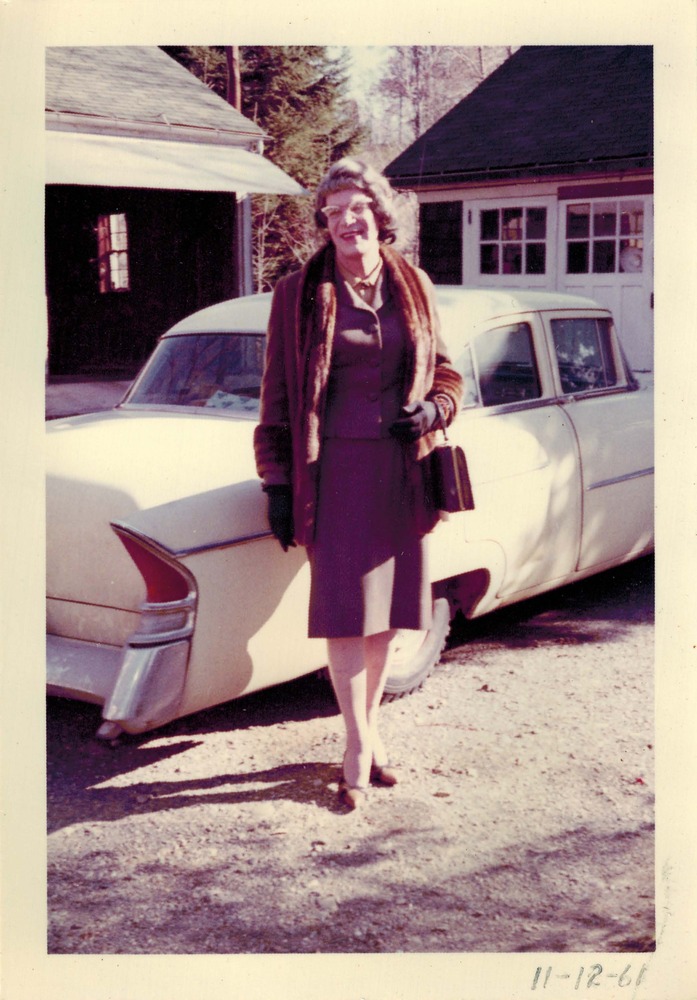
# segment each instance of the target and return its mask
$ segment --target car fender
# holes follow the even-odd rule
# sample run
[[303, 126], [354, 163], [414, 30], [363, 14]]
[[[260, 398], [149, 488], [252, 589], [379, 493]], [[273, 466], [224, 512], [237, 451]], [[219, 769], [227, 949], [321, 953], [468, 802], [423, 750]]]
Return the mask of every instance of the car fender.
[[326, 663], [326, 642], [307, 638], [307, 609], [309, 601], [309, 568], [304, 547], [297, 546], [284, 553], [268, 527], [265, 498], [257, 479], [186, 497], [160, 507], [136, 512], [113, 526], [119, 530], [132, 532], [156, 545], [193, 577], [199, 596], [189, 662], [179, 714], [186, 714], [313, 671]]
[[248, 480], [184, 497], [150, 508], [134, 511], [126, 517], [113, 523], [150, 539], [176, 559], [183, 559], [195, 553], [241, 543], [270, 535], [263, 492], [259, 480]]

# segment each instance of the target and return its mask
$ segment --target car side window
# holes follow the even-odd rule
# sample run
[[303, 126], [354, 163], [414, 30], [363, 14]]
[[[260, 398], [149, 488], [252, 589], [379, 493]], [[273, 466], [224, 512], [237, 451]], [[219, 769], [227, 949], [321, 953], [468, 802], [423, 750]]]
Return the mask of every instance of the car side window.
[[481, 399], [484, 406], [489, 406], [535, 399], [541, 396], [540, 380], [534, 353], [531, 329], [529, 323], [518, 323], [492, 329], [481, 334], [472, 342], [477, 367]]
[[610, 388], [618, 384], [618, 375], [612, 348], [612, 328], [610, 320], [603, 318], [584, 317], [551, 320], [552, 334], [563, 393], [576, 393], [596, 389]]

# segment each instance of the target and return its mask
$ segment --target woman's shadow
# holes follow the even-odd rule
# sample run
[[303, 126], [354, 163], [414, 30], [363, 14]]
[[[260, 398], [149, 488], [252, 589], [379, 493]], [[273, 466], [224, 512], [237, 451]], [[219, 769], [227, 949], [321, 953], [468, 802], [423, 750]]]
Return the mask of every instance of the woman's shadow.
[[335, 762], [308, 762], [284, 764], [265, 770], [219, 774], [193, 779], [133, 782], [127, 785], [115, 785], [111, 779], [169, 760], [202, 745], [206, 734], [224, 732], [235, 733], [253, 727], [269, 727], [286, 722], [336, 716], [338, 711], [330, 685], [311, 675], [175, 721], [155, 731], [134, 737], [126, 737], [111, 746], [94, 738], [95, 722], [101, 712], [97, 706], [60, 699], [49, 699], [47, 710], [47, 813], [49, 833], [82, 822], [118, 820], [126, 816], [152, 813], [202, 804], [237, 804], [289, 800], [339, 811], [335, 792], [341, 766]]
[[94, 788], [86, 790], [81, 802], [80, 815], [73, 818], [72, 822], [96, 822], [117, 820], [125, 816], [145, 815], [202, 805], [224, 805], [237, 806], [246, 804], [279, 802], [285, 800], [326, 809], [333, 812], [345, 811], [338, 801], [336, 791], [340, 768], [337, 763], [312, 761], [279, 765], [268, 769], [224, 774], [194, 779], [137, 782], [125, 788]]

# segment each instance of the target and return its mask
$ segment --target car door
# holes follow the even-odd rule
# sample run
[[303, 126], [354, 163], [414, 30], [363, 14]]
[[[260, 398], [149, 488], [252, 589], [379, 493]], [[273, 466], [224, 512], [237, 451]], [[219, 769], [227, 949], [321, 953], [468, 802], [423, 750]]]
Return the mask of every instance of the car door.
[[626, 365], [610, 314], [589, 312], [584, 315], [547, 314], [546, 321], [562, 408], [574, 430], [580, 459], [582, 519], [581, 542], [577, 567], [580, 571], [620, 561], [650, 548], [653, 543], [653, 395], [650, 390], [638, 388]]
[[487, 541], [496, 543], [504, 553], [505, 565], [495, 596], [490, 594], [486, 609], [536, 592], [572, 575], [577, 561], [581, 528], [580, 476], [575, 435], [565, 410], [558, 405], [540, 314], [533, 312], [491, 322], [472, 338], [466, 350], [456, 361], [466, 384], [465, 408], [451, 428], [451, 438], [465, 448], [476, 508], [461, 515], [466, 542], [473, 546]]

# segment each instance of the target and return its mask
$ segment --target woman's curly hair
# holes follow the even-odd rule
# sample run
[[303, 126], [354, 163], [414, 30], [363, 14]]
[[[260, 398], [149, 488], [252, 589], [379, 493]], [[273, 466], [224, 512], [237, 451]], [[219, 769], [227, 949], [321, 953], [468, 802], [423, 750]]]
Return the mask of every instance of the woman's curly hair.
[[372, 210], [377, 224], [379, 241], [388, 244], [395, 242], [399, 228], [399, 221], [394, 202], [394, 192], [387, 179], [374, 168], [357, 158], [345, 157], [333, 163], [318, 186], [315, 196], [315, 220], [319, 229], [327, 229], [327, 223], [322, 210], [330, 193], [353, 188], [363, 191], [370, 198]]

